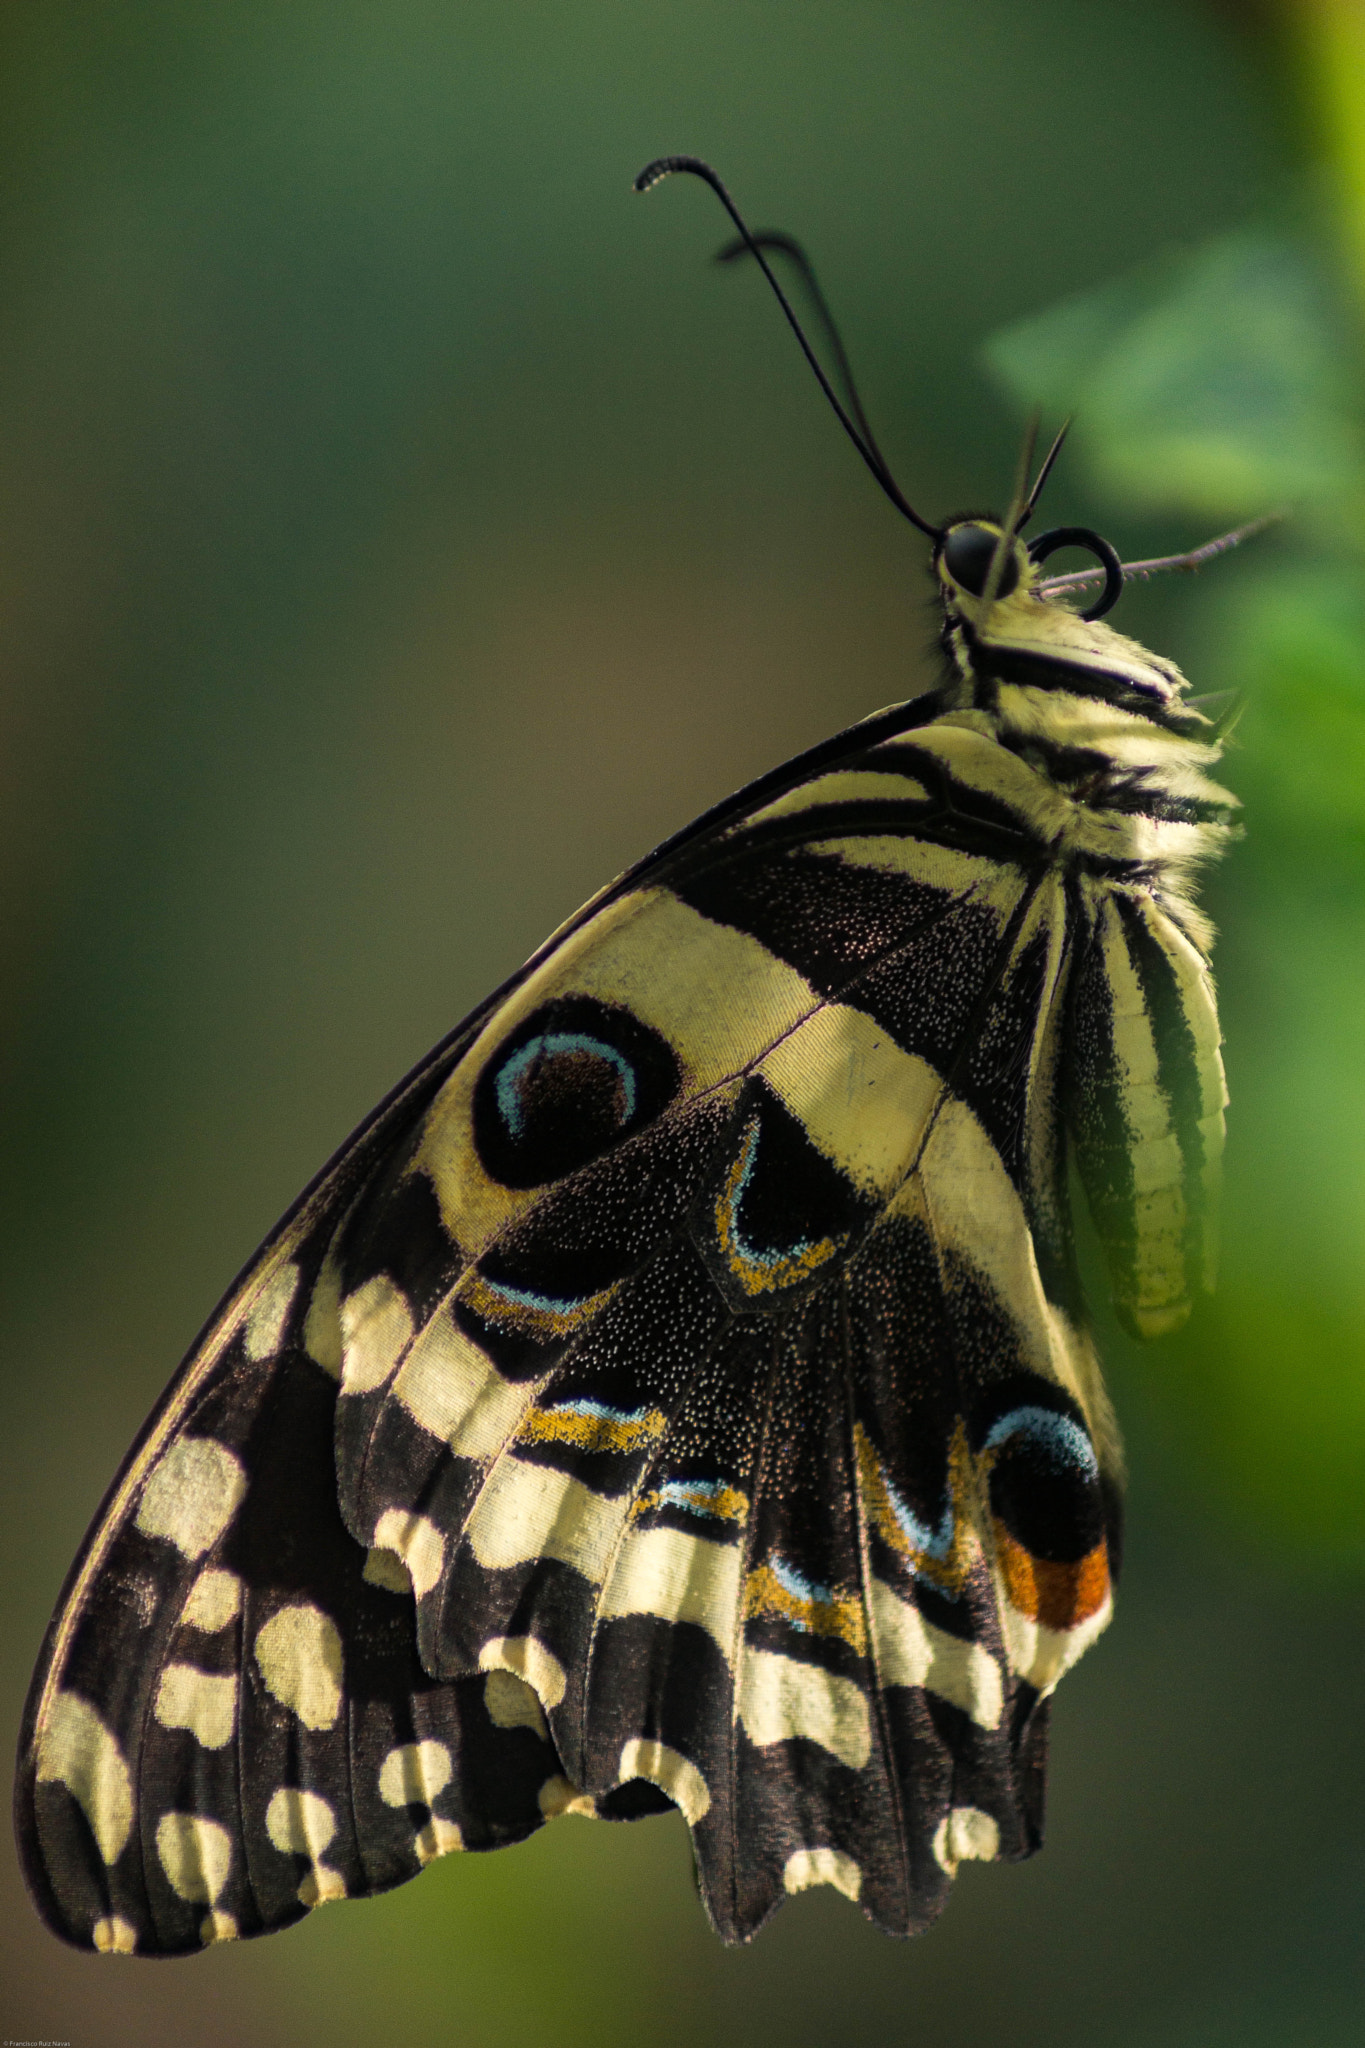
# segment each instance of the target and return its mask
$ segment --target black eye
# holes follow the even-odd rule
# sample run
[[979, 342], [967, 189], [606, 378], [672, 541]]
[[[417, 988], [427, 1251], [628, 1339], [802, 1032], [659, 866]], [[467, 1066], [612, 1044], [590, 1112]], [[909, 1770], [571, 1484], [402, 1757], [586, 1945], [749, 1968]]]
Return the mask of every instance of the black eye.
[[[944, 543], [941, 557], [944, 568], [958, 586], [977, 597], [982, 596], [1000, 538], [998, 533], [982, 526], [968, 523], [956, 526], [950, 530]], [[997, 597], [1007, 596], [1017, 585], [1019, 572], [1016, 548], [1011, 545], [1005, 555], [996, 592]]]

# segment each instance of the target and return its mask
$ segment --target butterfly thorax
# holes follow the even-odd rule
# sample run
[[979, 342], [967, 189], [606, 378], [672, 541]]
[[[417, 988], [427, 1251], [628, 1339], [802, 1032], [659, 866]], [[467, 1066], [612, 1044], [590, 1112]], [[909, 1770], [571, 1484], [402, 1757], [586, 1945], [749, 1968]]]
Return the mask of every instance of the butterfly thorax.
[[1209, 929], [1190, 899], [1194, 868], [1220, 853], [1235, 829], [1236, 799], [1208, 775], [1221, 754], [1226, 730], [1188, 700], [1186, 680], [1177, 667], [1101, 621], [1085, 619], [1063, 600], [1042, 593], [1038, 567], [1018, 543], [1008, 592], [990, 599], [964, 588], [939, 561], [946, 674], [942, 688], [947, 723], [986, 733], [1047, 784], [1027, 805], [1032, 836], [1045, 838], [1054, 858], [1123, 875], [1154, 887], [1190, 934], [1206, 944]]

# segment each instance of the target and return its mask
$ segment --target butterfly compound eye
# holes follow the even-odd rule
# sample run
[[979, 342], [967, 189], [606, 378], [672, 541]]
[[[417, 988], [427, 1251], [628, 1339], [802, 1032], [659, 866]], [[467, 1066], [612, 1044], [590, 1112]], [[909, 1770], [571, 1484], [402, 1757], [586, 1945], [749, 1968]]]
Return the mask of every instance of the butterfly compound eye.
[[[966, 523], [951, 528], [944, 542], [940, 557], [943, 568], [956, 584], [973, 596], [982, 597], [1000, 538], [999, 533], [981, 525]], [[1019, 569], [1016, 549], [1012, 545], [1005, 554], [995, 595], [1002, 598], [1014, 590], [1018, 583]]]

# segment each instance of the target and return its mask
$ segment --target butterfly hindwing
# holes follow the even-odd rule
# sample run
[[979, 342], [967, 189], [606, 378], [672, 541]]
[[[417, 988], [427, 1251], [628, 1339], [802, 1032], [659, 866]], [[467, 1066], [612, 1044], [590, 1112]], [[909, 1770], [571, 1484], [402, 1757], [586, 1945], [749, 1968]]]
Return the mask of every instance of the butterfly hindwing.
[[[640, 1780], [671, 1796], [692, 1822], [707, 1905], [722, 1933], [746, 1938], [787, 1891], [832, 1881], [900, 1933], [926, 1923], [962, 1855], [1026, 1853], [1038, 1840], [1042, 1695], [1109, 1612], [1102, 1487], [1089, 1427], [1110, 1447], [1092, 1358], [1077, 1315], [1060, 1186], [1055, 1027], [1071, 949], [1070, 899], [1055, 878], [924, 836], [926, 789], [890, 743], [862, 767], [784, 795], [581, 929], [487, 1024], [417, 1131], [399, 1177], [428, 1187], [418, 1255], [389, 1190], [349, 1225], [339, 1460], [343, 1506], [354, 1534], [420, 1554], [419, 1631], [424, 1664], [444, 1674], [505, 1667], [537, 1689], [573, 1792], [607, 1812]], [[1005, 1473], [1034, 1462], [1054, 1505], [1043, 1557], [1011, 1523]], [[563, 1102], [581, 1087], [600, 1126], [615, 1113], [620, 1136], [581, 1164], [565, 1155]], [[1053, 1574], [1045, 1615], [1026, 1575], [1034, 1568]], [[1035, 1238], [1050, 1248], [1051, 1296], [1041, 1280]], [[1071, 1582], [1098, 1547], [1083, 1594]]]

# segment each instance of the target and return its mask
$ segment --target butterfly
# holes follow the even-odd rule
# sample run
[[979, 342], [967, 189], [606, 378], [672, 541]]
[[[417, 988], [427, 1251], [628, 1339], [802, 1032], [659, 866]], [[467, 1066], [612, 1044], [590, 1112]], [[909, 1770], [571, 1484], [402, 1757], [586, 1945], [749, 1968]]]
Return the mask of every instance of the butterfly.
[[[60, 1598], [27, 1705], [16, 1799], [21, 1850], [39, 1912], [66, 1941], [107, 1952], [177, 1953], [283, 1926], [322, 1902], [393, 1887], [444, 1853], [505, 1846], [566, 1812], [626, 1820], [679, 1808], [690, 1826], [704, 1907], [726, 1941], [747, 1940], [790, 1893], [829, 1884], [895, 1935], [927, 1925], [964, 1859], [1021, 1859], [1040, 1845], [1050, 1693], [1111, 1616], [1123, 1467], [1077, 1267], [1071, 1190], [1084, 1188], [1120, 1318], [1140, 1337], [1174, 1329], [1208, 1282], [1226, 1091], [1195, 869], [1235, 833], [1235, 800], [1210, 779], [1227, 723], [1166, 663], [1102, 622], [1126, 575], [1109, 544], [1086, 528], [1022, 538], [1062, 438], [1005, 514], [928, 523], [903, 498], [867, 425], [837, 333], [799, 244], [748, 230], [714, 170], [678, 157], [641, 173], [640, 190], [679, 170], [709, 182], [777, 296], [831, 402], [880, 486], [932, 543], [944, 666], [937, 688], [842, 731], [714, 808], [593, 899], [397, 1087], [300, 1197], [216, 1310], [116, 1479]], [[775, 273], [791, 261], [831, 342], [839, 395]], [[1098, 567], [1048, 579], [1043, 564], [1063, 544], [1087, 548]]]

